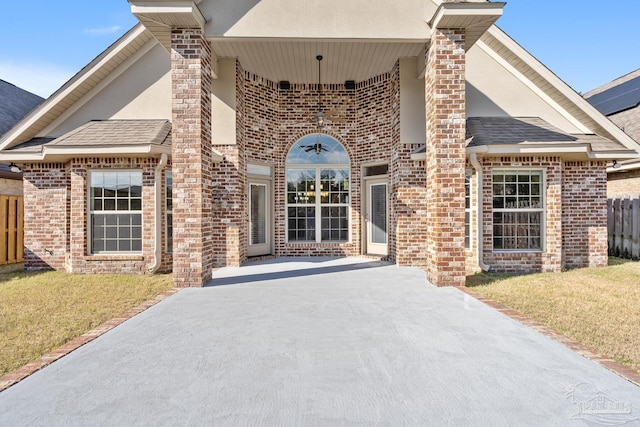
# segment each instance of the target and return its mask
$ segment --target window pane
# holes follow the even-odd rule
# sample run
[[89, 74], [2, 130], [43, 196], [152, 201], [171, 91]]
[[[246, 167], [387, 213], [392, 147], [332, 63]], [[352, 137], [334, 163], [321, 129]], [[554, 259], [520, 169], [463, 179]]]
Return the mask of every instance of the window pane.
[[350, 164], [349, 157], [344, 147], [335, 139], [327, 135], [318, 134], [314, 134], [301, 138], [290, 150], [286, 161], [288, 165], [308, 165], [337, 164], [346, 165]]
[[125, 199], [118, 199], [117, 202], [116, 206], [118, 211], [128, 211], [129, 209], [129, 200]]
[[539, 212], [514, 212], [493, 212], [493, 225], [494, 249], [503, 250], [541, 250], [541, 245], [542, 237], [541, 233], [542, 229], [542, 214]]
[[315, 204], [316, 194], [315, 169], [289, 169], [287, 172], [287, 202], [290, 204]]
[[315, 241], [315, 207], [288, 207], [289, 229], [289, 240], [298, 241]]
[[140, 221], [141, 214], [91, 214], [91, 244], [93, 253], [108, 252], [123, 252], [140, 251], [142, 239], [141, 240], [142, 232], [141, 226], [132, 226], [131, 223]]
[[348, 208], [340, 206], [341, 207], [323, 207], [321, 210], [321, 215], [323, 224], [328, 224], [328, 227], [323, 227], [322, 234], [322, 240], [344, 241], [348, 240], [348, 227], [342, 227], [343, 224], [348, 224], [348, 220], [347, 216]]

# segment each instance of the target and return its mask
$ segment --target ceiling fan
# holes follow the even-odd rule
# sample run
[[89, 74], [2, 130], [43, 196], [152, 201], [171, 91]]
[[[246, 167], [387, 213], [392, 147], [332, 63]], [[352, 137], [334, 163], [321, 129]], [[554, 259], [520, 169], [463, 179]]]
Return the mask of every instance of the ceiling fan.
[[308, 153], [312, 151], [314, 151], [317, 155], [321, 154], [322, 151], [329, 151], [325, 148], [321, 146], [323, 145], [318, 141], [311, 145], [300, 145], [300, 148], [305, 150], [304, 151]]

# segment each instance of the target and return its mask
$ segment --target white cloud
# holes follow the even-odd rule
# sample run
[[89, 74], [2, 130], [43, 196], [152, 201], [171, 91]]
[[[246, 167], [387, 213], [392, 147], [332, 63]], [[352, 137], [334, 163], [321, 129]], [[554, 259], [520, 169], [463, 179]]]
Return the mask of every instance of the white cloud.
[[8, 82], [16, 86], [45, 98], [49, 96], [59, 88], [75, 74], [75, 71], [64, 69], [57, 65], [44, 63], [13, 63], [0, 61], [0, 79]]
[[85, 29], [84, 32], [85, 34], [97, 36], [104, 35], [108, 35], [113, 34], [117, 32], [121, 29], [121, 26], [117, 25], [113, 25], [115, 26], [96, 28]]

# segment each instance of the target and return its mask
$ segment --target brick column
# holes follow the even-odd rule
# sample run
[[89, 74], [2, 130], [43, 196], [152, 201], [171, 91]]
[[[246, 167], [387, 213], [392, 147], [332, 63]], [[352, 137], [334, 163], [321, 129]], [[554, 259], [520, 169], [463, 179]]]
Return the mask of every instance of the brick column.
[[426, 113], [426, 186], [427, 214], [426, 265], [427, 277], [435, 286], [463, 286], [465, 281], [464, 225], [465, 199], [464, 179], [465, 173], [465, 33], [464, 29], [435, 29], [426, 56], [425, 91]]
[[212, 177], [211, 114], [211, 47], [200, 29], [173, 29], [171, 37], [172, 131], [173, 222], [173, 265], [174, 285], [178, 287], [191, 287], [202, 286], [211, 279], [212, 259]]

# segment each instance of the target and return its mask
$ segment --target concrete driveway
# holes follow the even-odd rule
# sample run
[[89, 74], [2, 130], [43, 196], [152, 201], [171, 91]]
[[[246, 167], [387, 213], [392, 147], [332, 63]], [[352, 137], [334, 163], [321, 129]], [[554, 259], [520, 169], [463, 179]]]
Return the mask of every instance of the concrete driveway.
[[0, 394], [0, 426], [43, 425], [197, 425], [218, 426], [453, 425], [521, 426], [560, 425], [640, 425], [640, 388], [531, 329], [503, 315], [458, 290], [430, 286], [421, 270], [363, 259], [304, 258], [256, 262], [240, 268], [218, 270], [211, 287], [183, 290]]

